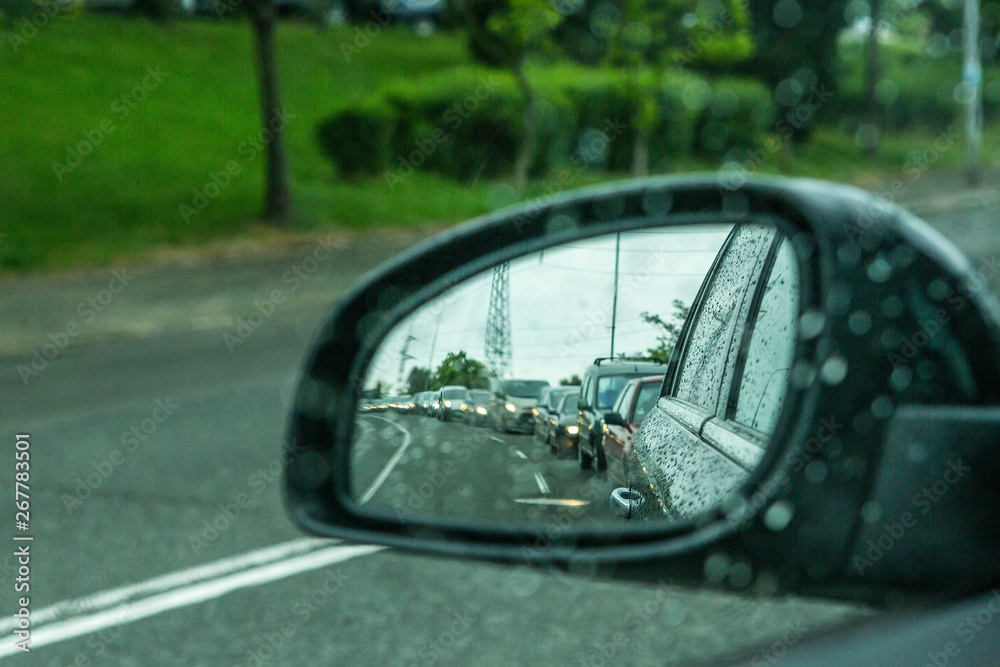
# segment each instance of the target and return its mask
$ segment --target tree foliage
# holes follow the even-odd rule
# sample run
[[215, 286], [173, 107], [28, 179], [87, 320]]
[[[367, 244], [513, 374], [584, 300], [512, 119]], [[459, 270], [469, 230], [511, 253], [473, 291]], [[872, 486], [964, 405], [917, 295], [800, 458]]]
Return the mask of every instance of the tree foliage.
[[752, 52], [746, 0], [580, 0], [562, 0], [556, 4], [566, 15], [564, 22], [555, 30], [554, 39], [559, 48], [573, 59], [586, 64], [609, 63], [617, 67], [629, 62], [657, 66], [724, 66], [744, 59]]
[[553, 47], [552, 32], [562, 22], [562, 17], [553, 7], [549, 0], [465, 0], [462, 6], [471, 54], [483, 62], [510, 70], [514, 76], [521, 91], [524, 105], [522, 130], [512, 175], [515, 188], [524, 189], [531, 163], [536, 150], [538, 117], [537, 96], [526, 70], [526, 61], [531, 56], [551, 52]]
[[429, 369], [421, 367], [414, 367], [409, 374], [406, 383], [406, 393], [412, 395], [424, 391], [429, 390], [430, 377], [430, 373]]
[[578, 374], [573, 374], [570, 378], [566, 378], [560, 379], [559, 384], [561, 386], [578, 386], [582, 384], [582, 380]]
[[491, 372], [483, 362], [468, 358], [465, 351], [449, 352], [430, 378], [428, 390], [436, 390], [449, 385], [460, 385], [472, 389], [487, 389]]
[[[776, 88], [780, 85], [787, 88], [787, 94], [779, 97], [792, 98], [792, 106], [805, 99], [814, 91], [837, 92], [836, 77], [839, 33], [847, 24], [847, 0], [815, 0], [809, 3], [777, 3], [773, 0], [747, 0], [752, 26], [754, 55], [741, 69]], [[813, 123], [803, 125], [796, 138], [806, 137]], [[820, 108], [817, 113], [822, 115], [826, 108]]]
[[681, 300], [676, 299], [672, 301], [674, 312], [669, 321], [665, 320], [659, 315], [644, 311], [639, 315], [643, 321], [657, 328], [660, 332], [657, 338], [657, 345], [648, 349], [647, 353], [652, 358], [667, 363], [675, 347], [684, 324], [689, 314], [690, 307], [685, 305]]

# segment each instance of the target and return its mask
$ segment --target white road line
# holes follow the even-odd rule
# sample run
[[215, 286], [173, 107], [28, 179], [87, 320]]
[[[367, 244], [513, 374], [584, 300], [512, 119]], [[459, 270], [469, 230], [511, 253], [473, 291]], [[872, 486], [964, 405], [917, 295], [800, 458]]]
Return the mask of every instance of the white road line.
[[534, 477], [539, 488], [540, 492], [546, 495], [550, 493], [550, 489], [544, 478], [539, 472], [534, 473]]
[[575, 507], [587, 505], [590, 501], [574, 499], [566, 499], [546, 498], [516, 498], [513, 502], [524, 504], [549, 505]]
[[374, 418], [383, 420], [401, 430], [404, 435], [404, 439], [403, 443], [394, 454], [373, 482], [372, 484], [359, 499], [359, 504], [366, 504], [386, 480], [412, 440], [412, 435], [408, 430], [399, 424], [386, 418], [372, 415]]
[[501, 438], [494, 436], [490, 436], [491, 439], [497, 442], [501, 443], [505, 443], [506, 441]]
[[[266, 564], [142, 599], [125, 603], [89, 614], [33, 628], [29, 647], [33, 649], [98, 631], [105, 628], [123, 625], [167, 611], [192, 605], [222, 596], [239, 589], [258, 586], [322, 567], [379, 551], [385, 547], [365, 545], [339, 545], [316, 550], [288, 559]], [[0, 640], [0, 658], [21, 653], [15, 646], [18, 637], [14, 636]]]
[[[41, 624], [67, 616], [94, 612], [126, 601], [132, 598], [146, 596], [229, 574], [236, 571], [273, 562], [331, 545], [332, 541], [312, 537], [297, 539], [255, 551], [175, 572], [138, 583], [105, 591], [73, 600], [61, 602], [33, 612], [31, 616], [33, 624]], [[17, 627], [17, 620], [9, 617], [0, 620], [0, 634], [6, 634]]]
[[515, 454], [520, 458], [523, 459], [527, 459], [528, 457], [520, 450], [515, 450]]

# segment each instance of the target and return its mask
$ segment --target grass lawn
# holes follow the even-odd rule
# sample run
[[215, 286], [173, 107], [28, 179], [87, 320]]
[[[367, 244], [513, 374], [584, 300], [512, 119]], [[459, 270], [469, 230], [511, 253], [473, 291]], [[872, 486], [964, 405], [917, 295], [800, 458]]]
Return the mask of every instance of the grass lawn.
[[[260, 122], [250, 28], [243, 22], [179, 21], [163, 28], [145, 20], [81, 15], [59, 16], [15, 50], [5, 36], [0, 43], [0, 236], [0, 270], [46, 270], [140, 258], [159, 246], [199, 246], [214, 240], [266, 234], [255, 217], [261, 205], [263, 159], [256, 142]], [[470, 62], [460, 36], [442, 34], [423, 39], [406, 30], [385, 30], [346, 62], [342, 45], [356, 43], [354, 26], [322, 28], [283, 22], [278, 35], [280, 82], [287, 113], [287, 141], [294, 184], [296, 232], [456, 222], [512, 202], [516, 197], [506, 184], [473, 179], [466, 184], [418, 172], [390, 192], [381, 177], [359, 182], [337, 182], [331, 165], [320, 154], [313, 139], [316, 123], [342, 101], [362, 96], [391, 78], [409, 78]], [[837, 129], [821, 128], [810, 143], [768, 158], [757, 170], [863, 182], [900, 170], [913, 150], [932, 145], [933, 132], [886, 137], [880, 156], [872, 159]], [[185, 221], [180, 205], [192, 205], [198, 192], [208, 196], [208, 206]], [[713, 170], [719, 163], [687, 159], [675, 166], [678, 171]], [[574, 172], [571, 185], [584, 185], [611, 176]], [[553, 179], [540, 178], [529, 186], [526, 197], [547, 192]], [[940, 162], [943, 167], [959, 158], [960, 145]], [[218, 175], [235, 164], [239, 172], [226, 178]], [[998, 137], [991, 131], [989, 145], [996, 146]], [[81, 157], [72, 154], [82, 141]]]

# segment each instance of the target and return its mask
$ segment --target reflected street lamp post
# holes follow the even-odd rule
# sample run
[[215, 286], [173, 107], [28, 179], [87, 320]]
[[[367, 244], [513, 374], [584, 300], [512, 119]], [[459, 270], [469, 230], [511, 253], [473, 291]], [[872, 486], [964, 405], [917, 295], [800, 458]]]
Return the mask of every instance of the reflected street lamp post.
[[614, 281], [614, 288], [610, 343], [610, 357], [614, 358], [615, 329], [616, 325], [617, 301], [618, 293], [619, 262], [620, 252], [620, 233], [616, 233]]
[[965, 88], [966, 114], [966, 159], [967, 177], [970, 185], [975, 186], [979, 185], [982, 135], [982, 101], [981, 94], [982, 72], [980, 45], [980, 23], [979, 0], [966, 0], [964, 15], [964, 49], [963, 84]]

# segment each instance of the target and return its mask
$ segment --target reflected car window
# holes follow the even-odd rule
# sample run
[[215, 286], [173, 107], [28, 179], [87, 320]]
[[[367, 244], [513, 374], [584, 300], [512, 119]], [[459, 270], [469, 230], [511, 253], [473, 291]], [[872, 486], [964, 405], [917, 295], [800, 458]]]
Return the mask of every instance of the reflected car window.
[[641, 422], [649, 412], [655, 405], [659, 395], [661, 386], [660, 383], [643, 383], [640, 390], [633, 417], [631, 422]]
[[772, 434], [787, 391], [787, 377], [791, 364], [796, 336], [790, 334], [794, 329], [798, 313], [798, 274], [795, 255], [791, 243], [786, 239], [781, 244], [766, 284], [751, 336], [739, 390], [734, 418], [737, 422], [768, 435]]
[[679, 370], [675, 394], [678, 398], [708, 409], [714, 409], [727, 358], [726, 347], [731, 341], [732, 331], [743, 295], [759, 256], [768, 246], [775, 233], [773, 229], [755, 225], [744, 225], [735, 229], [701, 307]]
[[625, 376], [607, 376], [598, 378], [597, 383], [597, 408], [601, 410], [607, 410], [611, 408], [619, 394], [621, 390], [630, 378]]
[[620, 394], [618, 399], [613, 406], [612, 411], [624, 417], [627, 417], [627, 412], [630, 406], [632, 398], [634, 395], [635, 386], [633, 384]]
[[507, 394], [512, 397], [519, 398], [537, 398], [543, 388], [547, 387], [547, 383], [543, 381], [532, 382], [512, 381], [506, 382]]

